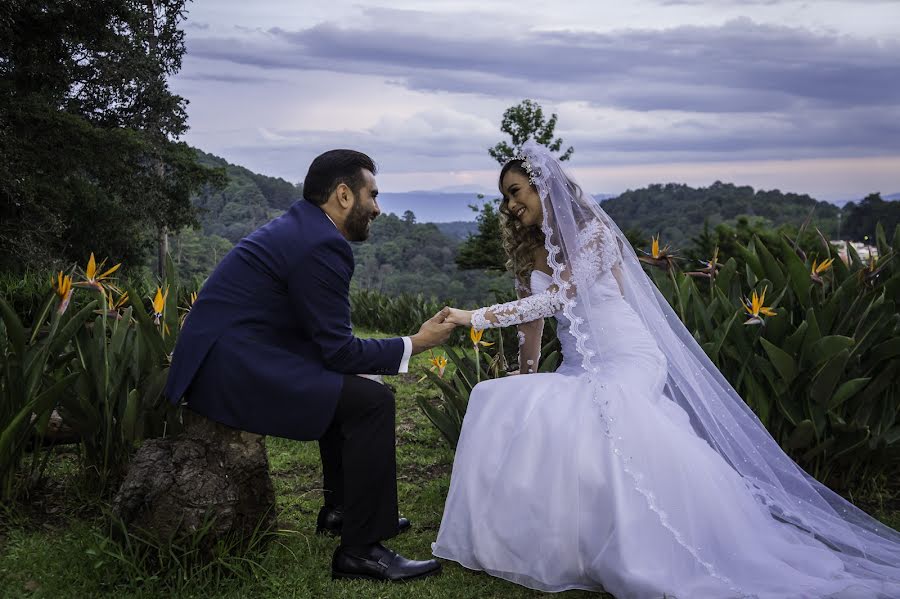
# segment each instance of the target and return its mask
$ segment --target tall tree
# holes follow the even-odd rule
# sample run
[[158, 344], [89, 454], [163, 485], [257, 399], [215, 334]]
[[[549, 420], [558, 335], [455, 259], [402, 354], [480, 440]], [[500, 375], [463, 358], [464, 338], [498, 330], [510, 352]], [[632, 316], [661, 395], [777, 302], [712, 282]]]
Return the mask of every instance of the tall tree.
[[49, 262], [82, 260], [89, 250], [138, 263], [145, 257], [160, 226], [179, 227], [194, 221], [189, 197], [199, 186], [215, 180], [214, 172], [199, 165], [191, 148], [177, 141], [186, 129], [185, 100], [168, 90], [167, 77], [180, 70], [185, 41], [179, 26], [185, 15], [185, 0], [10, 0], [0, 8], [0, 169], [15, 175], [0, 177], [0, 267], [46, 266]]
[[[547, 121], [540, 105], [533, 100], [525, 99], [520, 103], [507, 109], [504, 113], [501, 125], [501, 131], [509, 135], [511, 144], [503, 140], [487, 151], [501, 165], [518, 154], [523, 144], [529, 139], [533, 139], [538, 143], [544, 145], [554, 152], [559, 152], [564, 141], [560, 138], [554, 138], [558, 117], [554, 112]], [[472, 206], [477, 213], [478, 230], [461, 245], [456, 260], [458, 267], [465, 270], [476, 270], [503, 271], [507, 260], [501, 244], [500, 227], [499, 198], [483, 203], [481, 207]], [[575, 149], [570, 146], [557, 158], [562, 161], [568, 160]]]
[[[509, 135], [511, 144], [505, 141], [501, 141], [488, 151], [493, 158], [502, 164], [517, 154], [525, 142], [532, 138], [538, 143], [547, 147], [554, 152], [559, 152], [563, 143], [562, 137], [554, 139], [555, 128], [558, 120], [557, 114], [553, 113], [549, 120], [545, 119], [542, 107], [536, 101], [525, 99], [517, 105], [508, 108], [504, 113], [501, 125], [501, 131]], [[575, 149], [570, 146], [561, 154], [557, 158], [561, 161], [569, 160]]]
[[502, 246], [500, 216], [496, 201], [484, 203], [480, 208], [474, 204], [470, 207], [478, 213], [476, 220], [479, 229], [460, 245], [456, 260], [457, 266], [463, 270], [505, 271], [506, 257]]

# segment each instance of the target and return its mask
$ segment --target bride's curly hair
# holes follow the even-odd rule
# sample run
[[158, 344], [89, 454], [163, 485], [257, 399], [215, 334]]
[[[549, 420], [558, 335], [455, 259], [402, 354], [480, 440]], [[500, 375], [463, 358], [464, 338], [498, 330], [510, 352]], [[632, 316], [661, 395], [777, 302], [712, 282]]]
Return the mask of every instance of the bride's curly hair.
[[[515, 275], [518, 288], [530, 292], [530, 278], [534, 265], [535, 250], [545, 246], [545, 235], [540, 224], [525, 226], [509, 212], [508, 199], [502, 190], [502, 181], [506, 174], [511, 171], [519, 173], [530, 179], [530, 175], [522, 159], [513, 159], [505, 164], [501, 169], [498, 182], [502, 197], [499, 209], [502, 245], [508, 257], [506, 268]], [[571, 195], [576, 205], [587, 211], [592, 201], [575, 181], [564, 174], [566, 191]], [[552, 215], [550, 215], [551, 221], [550, 226], [553, 230]], [[533, 183], [531, 188], [537, 190]]]
[[507, 269], [515, 275], [518, 286], [530, 292], [530, 280], [531, 272], [534, 268], [534, 257], [536, 248], [544, 247], [545, 236], [539, 224], [535, 225], [525, 226], [509, 212], [508, 199], [502, 188], [502, 181], [506, 174], [511, 171], [522, 174], [527, 178], [529, 174], [524, 167], [522, 160], [511, 160], [504, 165], [500, 172], [498, 184], [502, 197], [499, 208], [502, 246], [508, 258], [506, 265]]

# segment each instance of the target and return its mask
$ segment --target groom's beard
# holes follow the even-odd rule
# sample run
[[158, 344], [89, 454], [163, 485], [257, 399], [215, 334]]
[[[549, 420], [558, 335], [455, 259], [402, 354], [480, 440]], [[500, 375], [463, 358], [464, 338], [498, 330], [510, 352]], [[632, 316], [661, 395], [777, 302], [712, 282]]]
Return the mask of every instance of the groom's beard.
[[370, 224], [374, 217], [372, 212], [362, 207], [361, 202], [357, 201], [352, 208], [345, 221], [345, 227], [351, 241], [365, 241], [369, 236], [369, 232]]

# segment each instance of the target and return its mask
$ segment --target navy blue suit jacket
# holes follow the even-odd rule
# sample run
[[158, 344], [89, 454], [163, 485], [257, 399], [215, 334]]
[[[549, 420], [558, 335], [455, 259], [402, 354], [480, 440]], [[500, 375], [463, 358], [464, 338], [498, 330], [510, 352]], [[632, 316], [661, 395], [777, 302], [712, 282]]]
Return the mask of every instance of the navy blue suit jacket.
[[351, 329], [349, 289], [354, 263], [351, 247], [321, 208], [302, 200], [294, 203], [287, 212], [241, 240], [222, 260], [203, 287], [182, 328], [174, 353], [165, 393], [174, 404], [184, 398], [189, 408], [215, 421], [249, 432], [306, 440], [319, 438], [332, 420], [345, 374], [397, 374], [405, 348], [402, 338], [378, 340], [356, 338]]

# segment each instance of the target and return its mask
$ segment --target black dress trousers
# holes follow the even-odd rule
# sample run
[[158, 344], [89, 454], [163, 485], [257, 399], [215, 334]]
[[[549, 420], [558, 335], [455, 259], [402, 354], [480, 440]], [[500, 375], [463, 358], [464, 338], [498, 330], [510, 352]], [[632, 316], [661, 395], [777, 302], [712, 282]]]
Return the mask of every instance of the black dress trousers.
[[354, 375], [345, 375], [334, 418], [319, 442], [323, 468], [325, 505], [332, 508], [341, 507], [343, 511], [342, 544], [347, 545], [363, 545], [382, 541], [398, 534], [398, 519], [395, 434], [395, 399], [392, 391], [380, 383]]

